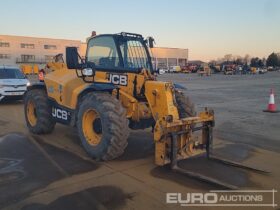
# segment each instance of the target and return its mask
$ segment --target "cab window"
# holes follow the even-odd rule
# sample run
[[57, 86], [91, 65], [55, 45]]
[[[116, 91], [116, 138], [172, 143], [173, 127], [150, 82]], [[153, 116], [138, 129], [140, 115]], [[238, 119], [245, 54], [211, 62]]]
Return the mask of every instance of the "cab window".
[[113, 37], [107, 36], [109, 37], [103, 36], [105, 37], [97, 37], [90, 40], [88, 44], [87, 57], [87, 61], [90, 62], [94, 62], [96, 67], [111, 68], [116, 68], [120, 67], [120, 63], [119, 58], [117, 51], [117, 50]]
[[138, 40], [122, 40], [124, 41], [120, 42], [120, 49], [123, 59], [124, 67], [127, 68], [138, 69], [140, 68], [151, 69], [150, 65], [149, 64], [148, 58], [144, 45]]

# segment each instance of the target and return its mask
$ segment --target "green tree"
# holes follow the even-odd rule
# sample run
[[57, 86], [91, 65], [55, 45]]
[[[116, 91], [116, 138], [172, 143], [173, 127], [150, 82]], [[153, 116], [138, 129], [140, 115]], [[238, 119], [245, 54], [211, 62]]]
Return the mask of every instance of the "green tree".
[[277, 55], [278, 54], [273, 53], [269, 55], [267, 59], [267, 66], [274, 66], [272, 67], [279, 66], [280, 64], [280, 60]]

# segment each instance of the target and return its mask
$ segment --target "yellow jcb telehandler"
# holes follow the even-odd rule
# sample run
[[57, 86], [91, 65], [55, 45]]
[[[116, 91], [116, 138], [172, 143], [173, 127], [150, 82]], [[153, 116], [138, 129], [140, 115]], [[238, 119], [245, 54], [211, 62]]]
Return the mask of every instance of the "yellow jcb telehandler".
[[[111, 34], [95, 35], [88, 39], [86, 58], [81, 60], [76, 47], [66, 47], [66, 64], [62, 62], [47, 64], [53, 70], [46, 75], [43, 82], [35, 83], [29, 86], [24, 98], [26, 123], [30, 131], [35, 134], [44, 134], [52, 132], [56, 123], [62, 123], [77, 128], [82, 145], [90, 156], [98, 160], [111, 160], [122, 155], [127, 145], [127, 139], [129, 135], [129, 129], [141, 129], [152, 127], [155, 145], [155, 164], [160, 165], [170, 164], [173, 169], [189, 176], [234, 189], [234, 186], [212, 178], [179, 168], [176, 160], [185, 159], [206, 151], [209, 158], [212, 141], [212, 129], [214, 125], [214, 112], [208, 109], [196, 115], [193, 103], [183, 94], [178, 85], [168, 82], [157, 81], [155, 75], [148, 46], [152, 47], [152, 39], [145, 40], [142, 35], [122, 32], [117, 34]], [[193, 133], [202, 129], [202, 138], [193, 138]]]

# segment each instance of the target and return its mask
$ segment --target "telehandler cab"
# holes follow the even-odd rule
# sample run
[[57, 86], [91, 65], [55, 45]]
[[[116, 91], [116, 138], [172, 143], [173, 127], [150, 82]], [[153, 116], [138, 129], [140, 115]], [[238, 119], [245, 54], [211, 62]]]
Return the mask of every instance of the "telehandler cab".
[[[193, 177], [230, 188], [236, 187], [221, 181], [199, 174], [179, 168], [177, 164], [177, 160], [191, 157], [206, 151], [208, 159], [212, 143], [212, 129], [214, 125], [214, 111], [207, 109], [197, 115], [192, 102], [176, 85], [170, 82], [157, 81], [148, 46], [152, 46], [152, 38], [145, 40], [141, 35], [123, 32], [118, 34], [112, 34], [94, 35], [88, 39], [86, 56], [83, 60], [78, 54], [76, 47], [66, 47], [66, 64], [57, 62], [47, 64], [52, 71], [46, 75], [43, 82], [34, 84], [29, 87], [24, 99], [26, 123], [30, 131], [35, 134], [46, 134], [52, 132], [57, 122], [76, 127], [83, 147], [90, 156], [98, 160], [111, 160], [122, 155], [127, 145], [127, 139], [129, 135], [129, 129], [144, 129], [152, 126], [155, 146], [155, 164], [160, 165], [171, 164], [172, 169]], [[202, 138], [193, 138], [193, 132], [202, 130]]]

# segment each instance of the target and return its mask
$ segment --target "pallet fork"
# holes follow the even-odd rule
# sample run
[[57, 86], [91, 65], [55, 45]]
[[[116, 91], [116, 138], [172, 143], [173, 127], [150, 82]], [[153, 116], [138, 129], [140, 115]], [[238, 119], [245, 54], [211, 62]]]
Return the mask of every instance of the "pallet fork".
[[[170, 165], [172, 170], [176, 172], [181, 173], [190, 177], [193, 178], [206, 182], [210, 183], [229, 189], [238, 189], [238, 186], [233, 185], [205, 175], [195, 172], [181, 168], [178, 165], [177, 152], [177, 137], [184, 132], [186, 133], [189, 131], [181, 131], [180, 133], [172, 132], [170, 133], [171, 141], [171, 151], [170, 158], [171, 156], [171, 161]], [[216, 157], [211, 154], [213, 154], [212, 150], [213, 146], [213, 128], [211, 124], [212, 123], [206, 123], [201, 127], [197, 128], [193, 128], [193, 131], [200, 130], [202, 129], [205, 133], [206, 139], [206, 155], [207, 159], [222, 163], [223, 164], [232, 166], [245, 169], [250, 170], [261, 173], [270, 173], [270, 172], [260, 169], [244, 165], [236, 162], [221, 158]]]

